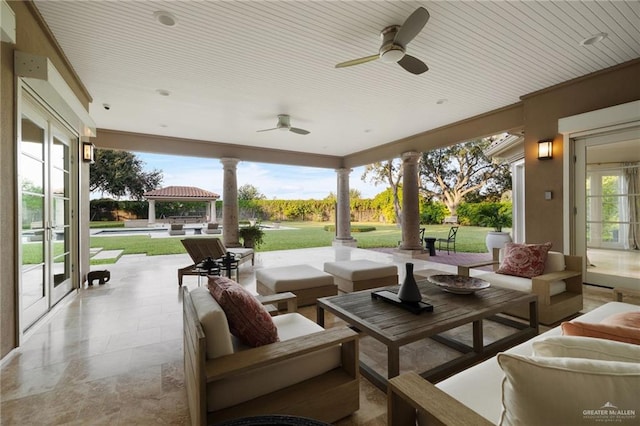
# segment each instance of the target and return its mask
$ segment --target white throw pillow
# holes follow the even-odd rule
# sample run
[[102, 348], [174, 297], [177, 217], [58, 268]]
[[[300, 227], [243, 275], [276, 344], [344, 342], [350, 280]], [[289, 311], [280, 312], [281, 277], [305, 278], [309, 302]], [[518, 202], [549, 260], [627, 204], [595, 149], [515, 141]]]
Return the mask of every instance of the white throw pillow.
[[206, 287], [197, 287], [189, 293], [204, 332], [206, 339], [206, 351], [207, 359], [211, 359], [230, 354], [234, 351], [225, 312], [215, 300]]
[[502, 384], [502, 406], [501, 425], [568, 425], [589, 424], [601, 421], [617, 422], [621, 420], [630, 424], [636, 424], [640, 419], [640, 363], [635, 363], [555, 357], [529, 357], [513, 354], [502, 353], [497, 356], [498, 362], [505, 374]]
[[611, 340], [579, 336], [552, 336], [533, 342], [533, 356], [552, 357], [586, 358], [587, 359], [608, 361], [631, 362], [640, 362], [640, 345], [635, 345]]

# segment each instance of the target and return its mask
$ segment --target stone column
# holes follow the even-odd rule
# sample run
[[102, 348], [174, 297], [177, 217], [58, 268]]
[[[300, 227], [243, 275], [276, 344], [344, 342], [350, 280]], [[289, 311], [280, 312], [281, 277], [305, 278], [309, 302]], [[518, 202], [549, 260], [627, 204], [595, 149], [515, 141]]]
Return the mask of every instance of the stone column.
[[419, 234], [420, 229], [419, 208], [418, 162], [422, 153], [412, 151], [403, 153], [401, 157], [403, 164], [403, 178], [402, 223], [402, 242], [399, 250], [416, 251], [422, 251], [422, 247]]
[[345, 168], [336, 169], [337, 175], [337, 196], [336, 219], [336, 235], [333, 242], [333, 245], [342, 246], [357, 246], [357, 241], [351, 236], [350, 229], [350, 212], [349, 175], [352, 170]]
[[155, 224], [156, 215], [155, 208], [155, 200], [148, 200], [148, 224], [151, 225]]
[[217, 221], [217, 217], [216, 219], [217, 214], [216, 209], [216, 201], [215, 199], [208, 202], [210, 203], [209, 222], [212, 223], [216, 223]]
[[223, 166], [223, 219], [222, 223], [223, 229], [223, 243], [228, 247], [240, 247], [238, 231], [238, 219], [239, 213], [237, 191], [237, 184], [236, 169], [239, 160], [234, 158], [221, 158], [221, 162]]

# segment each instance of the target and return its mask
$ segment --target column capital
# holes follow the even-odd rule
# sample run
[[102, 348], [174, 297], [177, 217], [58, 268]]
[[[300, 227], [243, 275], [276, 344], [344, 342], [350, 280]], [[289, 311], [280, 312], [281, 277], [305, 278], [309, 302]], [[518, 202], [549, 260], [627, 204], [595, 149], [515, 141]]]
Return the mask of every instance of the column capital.
[[403, 162], [403, 163], [410, 162], [417, 163], [417, 162], [420, 158], [422, 154], [419, 152], [413, 151], [409, 151], [401, 154], [401, 158]]
[[239, 160], [239, 159], [227, 157], [222, 157], [224, 158], [220, 158], [220, 162], [222, 163], [224, 167], [234, 167], [238, 164]]
[[335, 169], [336, 173], [343, 176], [346, 175], [348, 176], [353, 170], [354, 169], [348, 168], [337, 168], [339, 169]]

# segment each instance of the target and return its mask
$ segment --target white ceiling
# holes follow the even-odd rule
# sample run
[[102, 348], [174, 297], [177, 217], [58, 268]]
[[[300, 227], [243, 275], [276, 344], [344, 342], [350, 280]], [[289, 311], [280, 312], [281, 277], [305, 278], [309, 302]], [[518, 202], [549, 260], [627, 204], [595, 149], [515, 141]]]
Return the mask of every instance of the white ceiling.
[[[91, 115], [100, 128], [340, 156], [354, 153], [518, 102], [520, 96], [580, 76], [640, 57], [640, 1], [591, 1], [203, 1], [36, 1], [37, 7], [92, 96]], [[377, 53], [380, 29], [392, 24], [401, 24], [420, 5], [432, 15], [424, 30], [408, 45], [408, 53], [425, 61], [431, 69], [422, 75], [412, 75], [397, 65], [377, 61], [349, 68], [335, 69], [335, 63]], [[290, 114], [292, 126], [311, 130], [308, 136], [279, 131], [256, 133], [258, 129], [275, 127], [277, 114]], [[173, 28], [161, 25], [154, 19], [154, 11], [170, 11], [179, 21]], [[604, 31], [609, 36], [597, 45], [581, 46], [580, 40]], [[159, 96], [157, 89], [169, 90], [170, 97]]]

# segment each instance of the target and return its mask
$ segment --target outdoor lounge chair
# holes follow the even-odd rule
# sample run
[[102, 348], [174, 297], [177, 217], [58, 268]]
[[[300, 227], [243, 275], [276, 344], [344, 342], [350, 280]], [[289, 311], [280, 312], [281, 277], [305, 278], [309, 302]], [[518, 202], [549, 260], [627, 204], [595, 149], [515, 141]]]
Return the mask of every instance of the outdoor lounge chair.
[[250, 260], [254, 265], [254, 250], [246, 248], [233, 248], [227, 249], [219, 238], [187, 238], [180, 240], [194, 263], [191, 265], [178, 269], [178, 285], [182, 286], [183, 275], [198, 275], [201, 273], [195, 270], [197, 265], [208, 258], [216, 260], [225, 257], [228, 253], [232, 253], [238, 262], [238, 266], [243, 263]]

